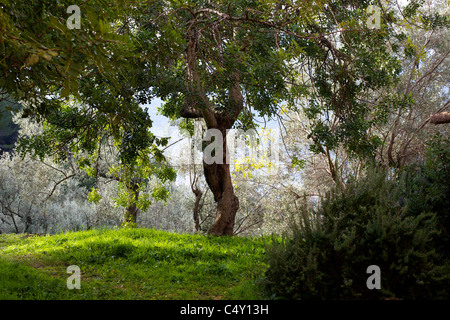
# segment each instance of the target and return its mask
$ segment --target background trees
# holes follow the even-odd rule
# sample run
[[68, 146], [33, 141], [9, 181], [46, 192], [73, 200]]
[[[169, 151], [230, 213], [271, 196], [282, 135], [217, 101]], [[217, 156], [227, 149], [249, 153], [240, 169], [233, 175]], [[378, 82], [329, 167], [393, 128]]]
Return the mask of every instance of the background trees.
[[448, 132], [447, 126], [440, 127], [430, 126], [430, 115], [448, 110], [450, 104], [448, 92], [450, 51], [449, 52], [448, 4], [441, 1], [425, 1], [420, 9], [414, 10], [409, 6], [396, 12], [399, 17], [397, 27], [402, 33], [402, 37], [394, 42], [402, 49], [398, 53], [403, 68], [398, 83], [382, 92], [392, 97], [385, 101], [393, 105], [392, 111], [386, 115], [386, 123], [378, 127], [377, 133], [383, 142], [377, 152], [378, 161], [387, 166], [401, 167], [411, 162], [419, 156], [423, 156], [425, 148], [425, 143], [435, 131]]
[[[147, 102], [145, 92], [136, 97], [136, 84], [140, 75], [139, 63], [128, 33], [127, 16], [133, 8], [122, 1], [106, 3], [102, 1], [79, 5], [83, 14], [80, 18], [82, 27], [75, 29], [67, 28], [69, 2], [37, 1], [23, 3], [7, 1], [1, 3], [1, 50], [2, 56], [0, 88], [14, 99], [24, 104], [23, 116], [45, 125], [38, 136], [23, 136], [18, 151], [42, 158], [52, 155], [56, 161], [73, 161], [92, 177], [103, 173], [96, 172], [102, 146], [107, 140], [113, 141], [112, 145], [118, 152], [119, 164], [106, 173], [119, 181], [120, 203], [126, 208], [125, 223], [135, 223], [138, 209], [149, 205], [139, 196], [146, 178], [154, 173], [163, 181], [175, 177], [168, 169], [160, 164], [163, 158], [157, 147], [165, 144], [165, 140], [154, 137], [149, 130], [151, 121], [147, 113], [139, 104]], [[165, 193], [159, 189], [159, 196], [164, 197]]]

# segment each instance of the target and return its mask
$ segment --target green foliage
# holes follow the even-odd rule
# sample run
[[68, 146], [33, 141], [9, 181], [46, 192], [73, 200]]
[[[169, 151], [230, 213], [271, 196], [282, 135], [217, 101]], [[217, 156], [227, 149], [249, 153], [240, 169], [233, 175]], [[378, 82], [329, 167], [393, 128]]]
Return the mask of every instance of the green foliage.
[[330, 10], [324, 10], [323, 15], [330, 20], [337, 19], [338, 27], [331, 23], [311, 26], [316, 30], [333, 33], [337, 27], [343, 30], [339, 38], [343, 42], [339, 52], [332, 51], [326, 46], [314, 48], [303, 41], [303, 46], [309, 48], [306, 57], [311, 63], [313, 67], [311, 78], [312, 86], [304, 104], [303, 108], [311, 124], [311, 131], [308, 137], [312, 140], [311, 150], [316, 153], [324, 153], [325, 147], [330, 150], [335, 150], [342, 145], [350, 155], [362, 157], [372, 157], [380, 141], [374, 136], [370, 129], [381, 120], [373, 110], [373, 106], [365, 102], [363, 97], [395, 82], [401, 70], [399, 61], [385, 43], [392, 37], [396, 37], [396, 33], [392, 27], [395, 20], [391, 9], [387, 7], [379, 29], [368, 30], [364, 24], [366, 20], [362, 14], [370, 3], [362, 1], [350, 4], [345, 1], [337, 1], [330, 5]]
[[[186, 101], [193, 101], [199, 111], [202, 107], [202, 102], [185, 80], [187, 65], [185, 57], [186, 46], [193, 35], [191, 30], [201, 30], [201, 36], [196, 36], [197, 46], [202, 52], [198, 57], [196, 71], [199, 75], [203, 92], [214, 106], [225, 114], [233, 111], [233, 105], [228, 94], [237, 74], [247, 103], [262, 115], [274, 115], [281, 100], [287, 96], [289, 90], [286, 86], [284, 79], [289, 73], [287, 62], [294, 55], [283, 50], [284, 42], [277, 49], [277, 40], [274, 33], [261, 31], [261, 23], [253, 23], [249, 21], [235, 22], [219, 18], [225, 13], [235, 17], [244, 17], [246, 13], [252, 12], [252, 19], [263, 21], [273, 14], [273, 3], [240, 1], [230, 2], [221, 0], [208, 3], [203, 1], [177, 2], [165, 3], [159, 2], [154, 4], [155, 10], [145, 12], [139, 20], [145, 27], [140, 30], [137, 36], [141, 52], [149, 52], [143, 55], [157, 68], [152, 84], [154, 92], [166, 102], [161, 109], [163, 114], [173, 119], [180, 117], [180, 110]], [[239, 116], [239, 124], [246, 128], [254, 126], [252, 117]], [[279, 36], [284, 40], [284, 36]]]
[[306, 165], [306, 160], [304, 159], [299, 159], [295, 154], [292, 158], [292, 165], [291, 163], [292, 168], [297, 170], [299, 171], [303, 169]]
[[414, 163], [409, 166], [402, 169], [400, 173], [404, 182], [402, 190], [402, 195], [407, 201], [407, 211], [409, 215], [414, 216], [420, 215], [423, 212], [432, 212], [436, 214], [437, 218], [439, 234], [435, 237], [435, 247], [442, 256], [444, 260], [450, 260], [450, 239], [449, 235], [450, 217], [450, 146], [450, 138], [442, 135], [438, 132], [429, 140], [425, 155], [424, 161]]
[[[94, 67], [105, 76], [105, 71], [113, 67], [108, 59], [106, 52], [111, 48], [127, 41], [126, 37], [119, 35], [105, 26], [119, 18], [125, 11], [125, 5], [123, 1], [116, 1], [112, 6], [105, 6], [103, 1], [95, 1], [79, 5], [81, 13], [81, 28], [71, 30], [67, 27], [66, 22], [70, 15], [66, 12], [68, 7], [74, 3], [70, 1], [35, 0], [26, 2], [1, 0], [0, 5], [0, 49], [3, 59], [0, 66], [3, 75], [0, 81], [0, 87], [9, 93], [15, 98], [29, 97], [42, 98], [41, 103], [46, 101], [50, 92], [66, 97], [71, 94], [81, 97], [78, 91], [80, 77], [85, 71], [90, 70], [86, 66]], [[33, 110], [42, 116], [45, 110]], [[114, 75], [108, 79], [114, 81]]]
[[[315, 210], [303, 206], [291, 224], [290, 233], [280, 242], [272, 246], [268, 253], [269, 268], [266, 273], [266, 290], [274, 297], [301, 299], [379, 299], [386, 298], [415, 299], [419, 298], [436, 299], [448, 298], [448, 285], [450, 280], [447, 266], [438, 264], [439, 258], [433, 247], [433, 240], [437, 232], [436, 216], [432, 213], [422, 212], [416, 216], [408, 215], [408, 210], [401, 202], [401, 187], [384, 173], [374, 171], [359, 180], [348, 182], [344, 189], [335, 188], [323, 198], [319, 208]], [[365, 284], [369, 275], [365, 272], [370, 265], [378, 265], [381, 270], [381, 290], [369, 290]]]
[[88, 198], [87, 199], [88, 201], [93, 203], [98, 204], [101, 199], [101, 197], [98, 192], [96, 188], [91, 188], [91, 190], [88, 194]]
[[[305, 1], [301, 4], [291, 1], [276, 2], [258, 1], [236, 1], [231, 4], [227, 1], [191, 1], [187, 2], [154, 3], [150, 14], [145, 13], [140, 20], [146, 25], [138, 34], [140, 50], [159, 71], [152, 79], [154, 93], [166, 101], [161, 110], [163, 114], [173, 119], [181, 117], [180, 111], [187, 102], [200, 110], [205, 106], [186, 80], [188, 68], [185, 55], [187, 45], [194, 34], [199, 53], [196, 57], [196, 69], [203, 92], [218, 111], [233, 112], [233, 105], [229, 102], [228, 92], [234, 76], [239, 75], [239, 84], [243, 95], [245, 110], [240, 113], [234, 125], [239, 128], [253, 128], [255, 115], [270, 117], [277, 115], [282, 104], [287, 103], [290, 108], [297, 108], [299, 99], [305, 99], [309, 102], [304, 108], [312, 124], [310, 136], [314, 142], [312, 149], [319, 154], [325, 145], [330, 151], [342, 144], [353, 154], [365, 157], [372, 156], [380, 141], [370, 133], [370, 128], [380, 120], [373, 117], [371, 107], [362, 101], [369, 93], [393, 83], [400, 72], [400, 63], [388, 45], [389, 39], [397, 35], [392, 25], [395, 21], [392, 9], [386, 10], [383, 15], [383, 22], [379, 30], [368, 30], [365, 24], [367, 20], [365, 10], [371, 3], [367, 1], [328, 1], [324, 2]], [[193, 30], [201, 30], [200, 37]]]
[[124, 219], [124, 220], [121, 225], [122, 228], [127, 229], [132, 229], [137, 228], [137, 223], [133, 222], [131, 222], [133, 218], [132, 218], [130, 214], [126, 213]]
[[[18, 1], [0, 1], [0, 53], [2, 57], [0, 69], [3, 75], [0, 80], [0, 88], [18, 101], [24, 101], [23, 117], [31, 119], [43, 125], [42, 134], [21, 137], [18, 149], [21, 155], [30, 154], [41, 159], [48, 155], [53, 156], [56, 162], [75, 160], [90, 177], [97, 178], [100, 173], [98, 169], [101, 148], [106, 139], [112, 139], [118, 152], [118, 169], [114, 179], [121, 181], [123, 189], [119, 191], [125, 194], [132, 192], [131, 177], [136, 180], [144, 180], [160, 171], [161, 166], [155, 166], [152, 162], [164, 162], [164, 156], [159, 148], [167, 145], [167, 138], [156, 138], [150, 131], [152, 124], [149, 114], [140, 104], [149, 103], [148, 87], [142, 87], [141, 79], [144, 69], [132, 43], [133, 35], [124, 24], [124, 17], [133, 14], [134, 8], [124, 1], [117, 1], [106, 6], [102, 0], [79, 5], [81, 13], [81, 28], [71, 30], [65, 25], [69, 15], [65, 10], [74, 3], [67, 1], [29, 1], [25, 3]], [[173, 173], [163, 168], [160, 175], [162, 183], [175, 177]], [[129, 196], [144, 207], [145, 200]], [[91, 200], [96, 198], [91, 192]]]

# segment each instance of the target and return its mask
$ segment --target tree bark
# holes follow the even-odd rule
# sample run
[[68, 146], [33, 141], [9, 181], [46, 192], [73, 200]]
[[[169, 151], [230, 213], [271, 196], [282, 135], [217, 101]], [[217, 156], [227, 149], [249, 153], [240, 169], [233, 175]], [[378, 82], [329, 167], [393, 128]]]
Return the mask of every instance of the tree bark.
[[200, 231], [200, 219], [199, 217], [200, 203], [203, 193], [200, 189], [196, 188], [193, 188], [192, 190], [195, 195], [195, 201], [193, 211], [194, 229], [193, 227], [194, 232], [196, 232]]
[[126, 210], [124, 218], [124, 223], [129, 224], [136, 224], [137, 220], [137, 217], [139, 210], [136, 203], [138, 201], [139, 197], [139, 192], [138, 188], [139, 188], [137, 181], [133, 181], [128, 187], [129, 191], [132, 191], [134, 199], [133, 204], [127, 207]]
[[441, 124], [450, 123], [450, 112], [439, 112], [441, 113], [437, 113], [430, 115], [430, 123], [437, 124]]
[[215, 163], [209, 164], [204, 161], [203, 166], [205, 179], [209, 187], [213, 194], [216, 205], [216, 215], [215, 220], [208, 233], [214, 235], [233, 235], [236, 213], [239, 208], [239, 202], [233, 190], [229, 164], [227, 162], [228, 156], [226, 132], [231, 129], [243, 108], [243, 98], [240, 85], [240, 80], [238, 72], [231, 73], [232, 80], [229, 90], [229, 98], [226, 104], [226, 111], [218, 111], [208, 98], [205, 90], [202, 86], [199, 75], [197, 72], [198, 65], [197, 56], [197, 40], [195, 35], [191, 35], [186, 50], [187, 74], [187, 87], [189, 94], [185, 100], [181, 110], [180, 115], [185, 118], [204, 118], [207, 129], [217, 129], [222, 133], [223, 141], [223, 159], [222, 163]]
[[234, 192], [231, 178], [230, 165], [226, 162], [227, 158], [227, 151], [226, 146], [227, 142], [226, 135], [226, 129], [221, 129], [223, 140], [223, 159], [222, 163], [217, 163], [209, 164], [203, 162], [205, 180], [213, 194], [216, 205], [216, 215], [215, 220], [208, 233], [214, 235], [233, 235], [236, 213], [239, 208], [239, 201]]

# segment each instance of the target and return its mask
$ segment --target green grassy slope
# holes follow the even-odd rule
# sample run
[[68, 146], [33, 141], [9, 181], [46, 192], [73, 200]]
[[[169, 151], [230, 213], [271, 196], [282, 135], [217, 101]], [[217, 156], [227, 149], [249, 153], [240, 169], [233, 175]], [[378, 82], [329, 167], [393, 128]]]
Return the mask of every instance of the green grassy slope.
[[[213, 237], [198, 235], [183, 235], [147, 229], [122, 229], [120, 230], [96, 230], [66, 233], [50, 236], [0, 235], [0, 299], [265, 299], [258, 284], [266, 267], [263, 258], [265, 247], [263, 238]], [[81, 271], [81, 289], [68, 289], [66, 284], [69, 275], [66, 268], [71, 265], [77, 265]]]

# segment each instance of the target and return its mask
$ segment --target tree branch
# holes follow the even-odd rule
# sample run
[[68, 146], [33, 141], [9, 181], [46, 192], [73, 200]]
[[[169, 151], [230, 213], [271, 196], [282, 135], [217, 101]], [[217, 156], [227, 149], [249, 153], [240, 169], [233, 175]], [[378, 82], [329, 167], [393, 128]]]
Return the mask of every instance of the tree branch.
[[441, 113], [437, 113], [430, 115], [430, 123], [437, 124], [441, 124], [450, 123], [450, 112], [439, 112]]

